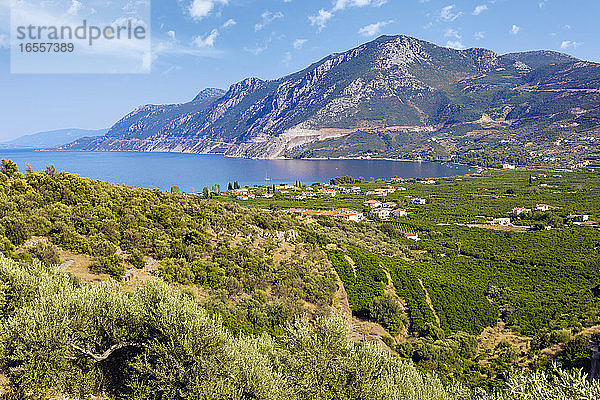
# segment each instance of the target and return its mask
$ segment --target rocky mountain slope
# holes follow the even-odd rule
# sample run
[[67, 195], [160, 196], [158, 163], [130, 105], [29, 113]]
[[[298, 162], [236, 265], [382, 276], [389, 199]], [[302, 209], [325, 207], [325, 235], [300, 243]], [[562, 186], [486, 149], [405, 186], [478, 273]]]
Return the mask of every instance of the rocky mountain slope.
[[[266, 158], [284, 157], [389, 155], [403, 157], [421, 155], [449, 156], [472, 149], [479, 139], [494, 143], [530, 140], [531, 132], [542, 127], [557, 134], [565, 130], [593, 129], [600, 124], [600, 65], [575, 59], [561, 53], [541, 51], [500, 55], [485, 49], [454, 50], [406, 36], [383, 36], [347, 52], [332, 55], [297, 73], [272, 81], [249, 78], [231, 86], [227, 92], [211, 89], [203, 91], [191, 102], [173, 105], [148, 105], [136, 109], [114, 125], [105, 136], [77, 141], [62, 149], [160, 151], [203, 153], [224, 153], [230, 156]], [[545, 143], [548, 137], [534, 135], [533, 144]]]
[[101, 136], [107, 133], [108, 129], [94, 130], [90, 130], [71, 128], [73, 129], [65, 129], [34, 133], [35, 134], [26, 135], [7, 142], [0, 143], [0, 148], [39, 149], [48, 149], [67, 144], [79, 139], [86, 137], [90, 137]]

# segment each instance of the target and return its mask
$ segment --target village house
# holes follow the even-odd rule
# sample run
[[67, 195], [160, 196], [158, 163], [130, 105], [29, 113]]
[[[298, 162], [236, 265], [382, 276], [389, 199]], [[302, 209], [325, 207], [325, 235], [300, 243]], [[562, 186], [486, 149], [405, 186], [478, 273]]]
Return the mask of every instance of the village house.
[[392, 209], [396, 207], [397, 205], [397, 203], [391, 202], [386, 202], [385, 204], [384, 202], [382, 206], [385, 208]]
[[386, 220], [390, 218], [391, 212], [391, 210], [384, 208], [377, 208], [379, 209], [372, 210], [370, 214], [372, 218], [378, 218], [382, 220]]
[[544, 204], [538, 204], [535, 209], [537, 211], [549, 211], [551, 207], [551, 206]]
[[509, 226], [511, 225], [511, 221], [510, 218], [495, 218], [491, 223], [491, 225], [504, 226]]
[[567, 215], [567, 220], [574, 222], [585, 222], [589, 221], [589, 215], [569, 215], [568, 217]]
[[350, 191], [354, 193], [359, 193], [361, 192], [361, 188], [358, 186], [354, 186], [350, 188]]
[[323, 197], [334, 197], [337, 195], [337, 191], [333, 189], [323, 189], [318, 191], [318, 194], [322, 196]]
[[296, 186], [291, 185], [287, 184], [283, 184], [285, 185], [276, 185], [275, 188], [276, 191], [280, 191], [283, 193], [289, 193], [289, 191], [300, 191], [301, 189]]
[[405, 238], [416, 241], [420, 241], [421, 240], [418, 236], [417, 234], [413, 233], [406, 233], [404, 234]]
[[374, 200], [368, 200], [364, 202], [363, 205], [372, 208], [378, 208], [382, 206], [382, 204], [380, 201]]
[[529, 212], [532, 210], [522, 207], [516, 207], [512, 209], [512, 214], [518, 215]]
[[425, 205], [426, 203], [426, 199], [419, 198], [415, 198], [411, 200], [411, 204], [416, 205]]
[[305, 215], [314, 216], [330, 216], [344, 219], [350, 221], [358, 222], [364, 219], [364, 214], [353, 210], [343, 208], [329, 211], [321, 211], [293, 208], [291, 209], [283, 210], [284, 212], [293, 213], [297, 213]]
[[393, 177], [392, 179], [391, 177], [391, 182], [403, 182], [404, 180], [404, 178], [397, 177]]
[[407, 215], [407, 213], [405, 209], [396, 209], [392, 211], [391, 214], [394, 217], [403, 217]]

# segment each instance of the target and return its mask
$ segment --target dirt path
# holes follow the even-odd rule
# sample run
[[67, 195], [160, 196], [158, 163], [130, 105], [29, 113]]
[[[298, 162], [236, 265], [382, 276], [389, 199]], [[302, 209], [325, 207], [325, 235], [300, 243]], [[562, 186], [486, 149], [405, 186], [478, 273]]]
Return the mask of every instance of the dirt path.
[[338, 288], [333, 297], [332, 304], [333, 308], [338, 311], [341, 316], [349, 322], [352, 318], [352, 312], [349, 303], [348, 296], [342, 281], [336, 273]]
[[353, 270], [354, 274], [355, 278], [356, 276], [356, 266], [354, 261], [349, 255], [345, 254], [344, 253], [344, 257], [348, 262], [351, 266]]
[[434, 316], [436, 321], [437, 325], [440, 326], [440, 320], [433, 306], [428, 292], [423, 283], [421, 279], [418, 279], [420, 285], [425, 293], [426, 299], [426, 301]]

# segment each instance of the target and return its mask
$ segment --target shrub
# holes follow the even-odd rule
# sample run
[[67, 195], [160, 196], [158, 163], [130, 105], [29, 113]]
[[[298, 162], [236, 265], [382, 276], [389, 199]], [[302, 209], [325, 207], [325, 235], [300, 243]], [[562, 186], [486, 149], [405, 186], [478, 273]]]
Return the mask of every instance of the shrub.
[[115, 255], [111, 255], [113, 256], [101, 257], [94, 260], [90, 266], [90, 270], [95, 273], [102, 274], [107, 274], [114, 278], [118, 280], [122, 279], [125, 272], [125, 268], [122, 262], [122, 257]]
[[368, 307], [369, 313], [369, 317], [373, 320], [381, 324], [390, 334], [394, 336], [400, 333], [404, 325], [402, 320], [403, 315], [402, 308], [392, 296], [385, 294], [382, 296], [378, 296], [372, 299]]
[[55, 246], [51, 244], [38, 243], [37, 245], [33, 247], [28, 249], [31, 254], [42, 262], [48, 265], [56, 265], [60, 263], [60, 254]]

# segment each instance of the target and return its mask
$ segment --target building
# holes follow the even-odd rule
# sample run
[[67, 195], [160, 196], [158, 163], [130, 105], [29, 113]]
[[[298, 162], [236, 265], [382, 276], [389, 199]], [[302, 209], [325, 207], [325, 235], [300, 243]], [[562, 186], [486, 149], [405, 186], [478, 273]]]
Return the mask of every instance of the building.
[[372, 210], [370, 214], [372, 218], [378, 218], [382, 220], [386, 220], [390, 218], [391, 212], [391, 210], [384, 208], [377, 208], [379, 209]]
[[589, 221], [589, 215], [569, 215], [568, 217], [567, 215], [567, 220], [574, 222], [585, 222]]
[[291, 209], [284, 210], [284, 212], [295, 213], [312, 216], [328, 216], [345, 219], [345, 220], [358, 222], [364, 219], [364, 214], [353, 210], [347, 209], [337, 209], [329, 211], [324, 211], [301, 209], [293, 208]]
[[361, 192], [361, 188], [358, 186], [354, 186], [350, 188], [350, 191], [354, 193], [359, 193]]
[[397, 206], [397, 203], [391, 202], [386, 202], [385, 204], [384, 202], [382, 206], [385, 208], [393, 209], [394, 208]]
[[406, 233], [404, 234], [405, 238], [416, 241], [420, 241], [421, 240], [418, 236], [417, 234], [413, 233]]
[[522, 207], [516, 207], [512, 209], [512, 214], [518, 215], [529, 212], [532, 210]]
[[544, 204], [538, 204], [535, 209], [537, 211], [549, 211], [551, 207], [551, 206]]
[[318, 191], [318, 194], [322, 196], [323, 197], [334, 197], [337, 195], [337, 191], [333, 189], [323, 189]]
[[335, 217], [344, 219], [350, 221], [358, 222], [364, 219], [364, 214], [350, 209], [340, 208], [342, 209], [331, 210], [333, 211], [323, 213], [323, 215], [327, 215]]
[[516, 166], [511, 164], [506, 163], [504, 164], [503, 165], [503, 169], [514, 170], [516, 169]]
[[363, 203], [365, 207], [366, 206], [372, 208], [378, 208], [382, 206], [382, 204], [380, 201], [374, 200], [368, 200]]
[[416, 198], [411, 200], [411, 204], [416, 205], [425, 205], [426, 203], [426, 199], [418, 198]]
[[511, 225], [511, 221], [510, 218], [495, 218], [491, 223], [492, 225], [505, 226], [509, 226]]
[[407, 213], [405, 209], [396, 209], [392, 211], [391, 214], [394, 217], [404, 217], [408, 214]]

